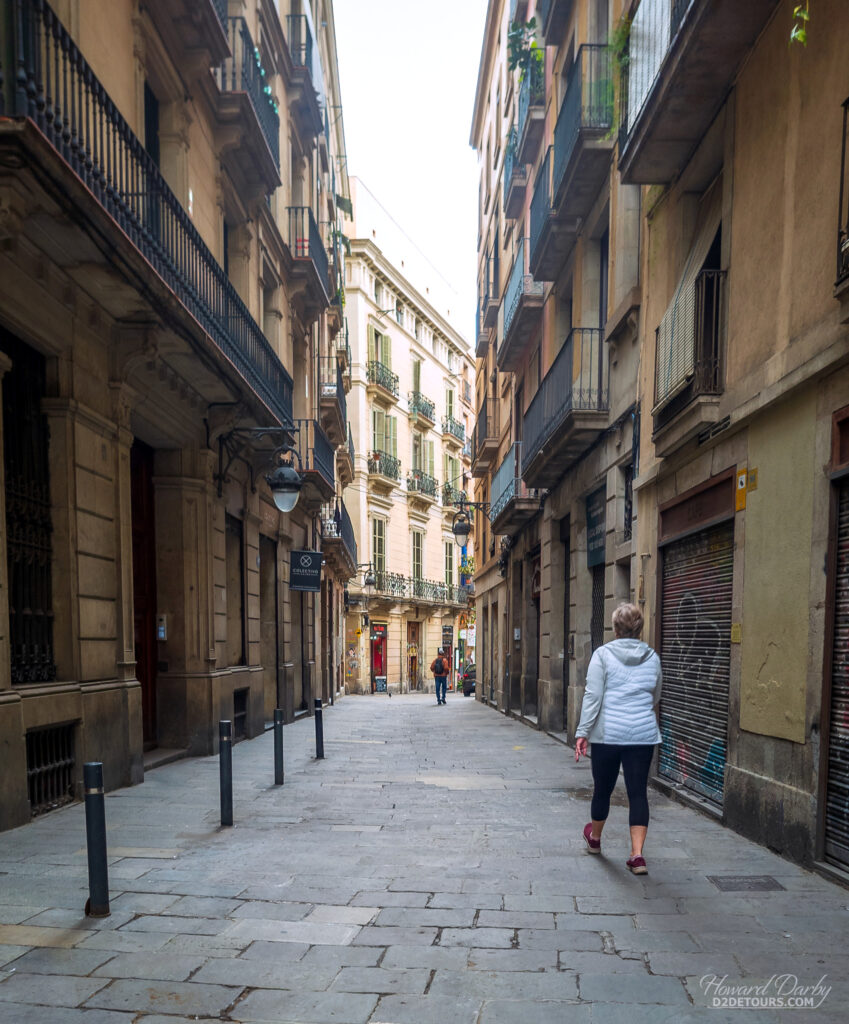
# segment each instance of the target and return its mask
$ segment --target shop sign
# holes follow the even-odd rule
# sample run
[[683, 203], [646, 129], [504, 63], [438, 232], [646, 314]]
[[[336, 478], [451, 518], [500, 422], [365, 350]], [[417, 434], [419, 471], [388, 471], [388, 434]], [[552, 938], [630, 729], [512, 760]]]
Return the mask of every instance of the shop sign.
[[586, 498], [587, 546], [587, 568], [605, 563], [605, 545], [606, 525], [605, 521], [606, 501], [606, 493], [605, 488], [601, 488]]
[[320, 592], [321, 586], [321, 569], [323, 557], [320, 551], [301, 550], [291, 552], [289, 589], [295, 591]]

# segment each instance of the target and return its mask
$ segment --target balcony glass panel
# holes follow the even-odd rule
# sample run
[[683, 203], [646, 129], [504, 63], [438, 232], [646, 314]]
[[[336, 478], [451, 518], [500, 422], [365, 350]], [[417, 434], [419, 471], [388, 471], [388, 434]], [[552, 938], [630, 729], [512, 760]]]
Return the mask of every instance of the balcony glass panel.
[[527, 295], [541, 296], [543, 292], [543, 283], [534, 281], [528, 270], [527, 260], [528, 256], [526, 240], [522, 239], [519, 243], [509, 281], [505, 290], [504, 303], [504, 311], [503, 338], [507, 335], [522, 298]]

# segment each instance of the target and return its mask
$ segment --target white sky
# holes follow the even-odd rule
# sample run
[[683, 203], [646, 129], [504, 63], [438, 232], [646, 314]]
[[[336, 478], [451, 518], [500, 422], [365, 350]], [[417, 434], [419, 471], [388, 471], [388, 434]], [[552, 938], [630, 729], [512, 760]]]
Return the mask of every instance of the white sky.
[[358, 176], [458, 293], [458, 315], [450, 317], [454, 327], [474, 345], [476, 297], [476, 257], [478, 176], [476, 155], [468, 143], [487, 0], [333, 0], [349, 173]]

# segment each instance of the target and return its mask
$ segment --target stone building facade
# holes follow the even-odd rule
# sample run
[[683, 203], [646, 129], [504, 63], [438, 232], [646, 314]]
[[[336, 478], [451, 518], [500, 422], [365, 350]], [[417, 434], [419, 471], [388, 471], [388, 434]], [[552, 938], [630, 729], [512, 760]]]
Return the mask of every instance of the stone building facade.
[[[354, 479], [347, 496], [363, 566], [349, 586], [349, 612], [346, 631], [346, 683], [351, 692], [432, 688], [431, 664], [439, 646], [449, 647], [453, 670], [471, 658], [466, 628], [475, 621], [470, 606], [472, 541], [456, 538], [451, 527], [469, 480], [469, 439], [472, 428], [472, 361], [468, 343], [451, 323], [457, 316], [456, 295], [359, 179], [353, 178], [354, 220], [350, 227], [351, 253], [346, 262], [346, 306], [353, 365], [349, 406], [356, 455]], [[374, 585], [364, 585], [369, 570], [374, 574]]]
[[[778, 852], [845, 877], [849, 864], [849, 741], [845, 652], [849, 522], [847, 418], [849, 171], [847, 137], [849, 16], [841, 4], [827, 0], [812, 10], [808, 46], [789, 45], [793, 6], [769, 0], [738, 5], [650, 0], [627, 4], [549, 2], [490, 6], [472, 136], [482, 161], [481, 295], [501, 297], [481, 304], [477, 401], [495, 394], [501, 419], [472, 447], [479, 496], [491, 503], [493, 538], [478, 557], [484, 572], [506, 536], [497, 630], [491, 628], [492, 698], [501, 710], [537, 711], [539, 724], [575, 732], [588, 654], [605, 638], [612, 604], [628, 596], [638, 601], [664, 666], [660, 748], [653, 775], [658, 784]], [[535, 402], [563, 417], [546, 397], [545, 382], [563, 357], [586, 397], [575, 331], [599, 330], [606, 397], [590, 411], [574, 401], [562, 427], [546, 426], [538, 443]], [[487, 257], [506, 237], [485, 204], [498, 205], [494, 111], [502, 117], [502, 153], [518, 86], [518, 161], [501, 170], [503, 207], [530, 226], [507, 228], [531, 241], [521, 286], [502, 267], [496, 288], [487, 292]], [[522, 101], [522, 85], [503, 76], [506, 23], [531, 19], [544, 56], [544, 86]], [[555, 351], [563, 302], [571, 306], [572, 350]], [[496, 486], [496, 477], [516, 442], [522, 443], [522, 461]], [[523, 594], [528, 572], [539, 597], [539, 625]], [[485, 577], [477, 581], [480, 618], [486, 623]], [[539, 343], [540, 387], [527, 374]], [[525, 141], [534, 115], [539, 148]], [[527, 310], [525, 333], [513, 326]], [[538, 664], [532, 636], [539, 629]]]
[[[273, 3], [58, 0], [54, 3], [1, 1], [0, 53], [19, 70], [0, 79], [0, 357], [3, 374], [3, 452], [0, 520], [6, 557], [0, 560], [0, 827], [10, 827], [80, 794], [83, 762], [102, 761], [107, 788], [142, 780], [148, 750], [209, 754], [217, 749], [218, 720], [231, 719], [236, 738], [258, 735], [278, 705], [291, 717], [342, 688], [341, 645], [332, 642], [342, 620], [344, 583], [357, 563], [352, 538], [342, 539], [341, 497], [348, 437], [344, 382], [349, 357], [343, 331], [342, 259], [336, 226], [347, 188], [332, 5], [321, 0], [284, 9]], [[279, 513], [265, 480], [279, 460], [293, 460], [304, 482], [294, 512]], [[289, 590], [290, 552], [319, 549], [325, 560], [320, 593], [297, 594]]]

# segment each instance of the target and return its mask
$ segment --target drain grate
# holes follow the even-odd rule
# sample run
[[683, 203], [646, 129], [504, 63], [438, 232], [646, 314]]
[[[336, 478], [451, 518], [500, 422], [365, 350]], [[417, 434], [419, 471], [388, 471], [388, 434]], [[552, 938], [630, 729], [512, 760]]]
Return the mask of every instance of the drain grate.
[[772, 876], [764, 875], [754, 875], [750, 876], [706, 876], [721, 892], [748, 891], [784, 891], [784, 887]]

